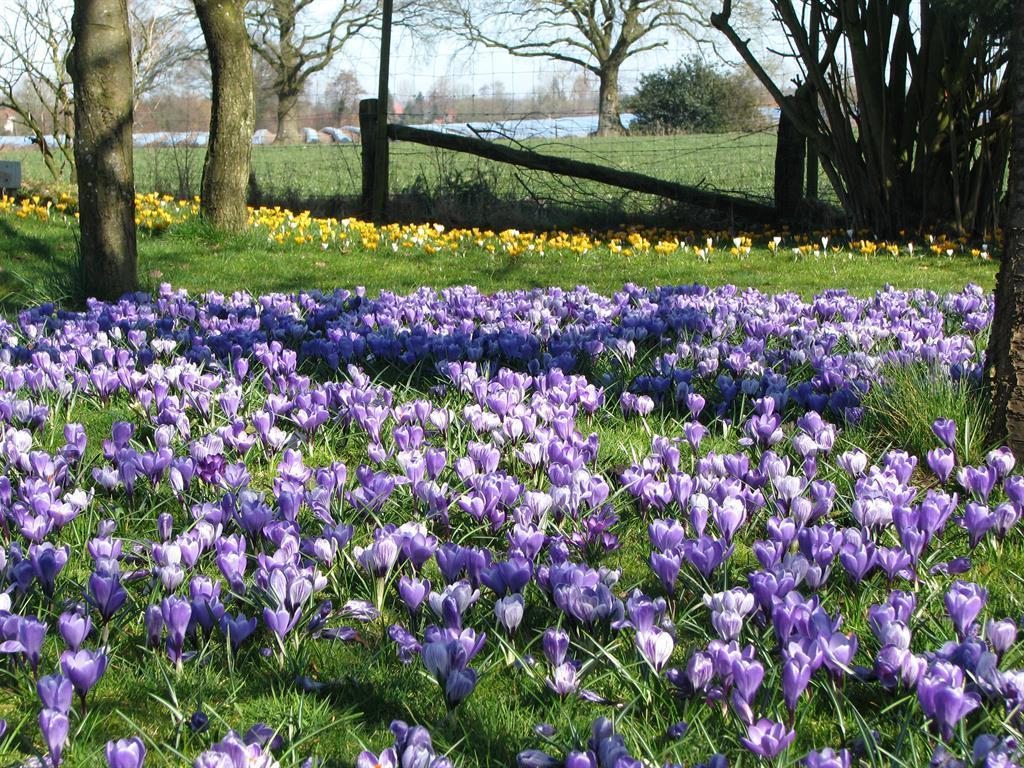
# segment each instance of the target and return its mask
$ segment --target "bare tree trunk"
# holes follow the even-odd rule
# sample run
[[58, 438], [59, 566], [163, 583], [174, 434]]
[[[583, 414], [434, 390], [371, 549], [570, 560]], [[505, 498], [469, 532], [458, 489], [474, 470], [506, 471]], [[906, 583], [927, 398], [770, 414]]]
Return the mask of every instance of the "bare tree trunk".
[[201, 212], [215, 227], [231, 231], [242, 231], [248, 223], [246, 200], [250, 172], [252, 138], [255, 122], [252, 58], [242, 0], [194, 0], [207, 48], [211, 67], [213, 103], [210, 126], [210, 139], [203, 169], [201, 199]]
[[75, 122], [74, 152], [77, 165], [83, 287], [88, 296], [114, 301], [137, 287], [135, 200], [132, 140], [133, 106], [133, 85], [130, 40], [126, 0], [75, 0], [72, 22], [75, 41], [69, 60], [69, 70], [74, 84]]
[[300, 92], [296, 90], [285, 90], [277, 94], [277, 132], [274, 143], [292, 144], [300, 141], [297, 108]]
[[804, 136], [794, 124], [787, 111], [782, 110], [777, 131], [777, 144], [775, 162], [774, 191], [774, 201], [777, 214], [784, 219], [793, 219], [798, 215], [802, 202], [804, 191], [804, 170], [807, 142]]
[[619, 63], [606, 63], [599, 73], [599, 92], [598, 96], [599, 104], [598, 126], [596, 132], [597, 136], [611, 136], [620, 135], [624, 132], [620, 117], [619, 90]]
[[1010, 165], [1008, 219], [1005, 226], [1005, 247], [997, 280], [995, 313], [988, 350], [988, 369], [992, 374], [993, 418], [991, 433], [992, 443], [1005, 439], [1018, 460], [1024, 460], [1024, 49], [1024, 0], [1015, 0], [1011, 49], [1010, 82], [1012, 97], [1012, 143]]

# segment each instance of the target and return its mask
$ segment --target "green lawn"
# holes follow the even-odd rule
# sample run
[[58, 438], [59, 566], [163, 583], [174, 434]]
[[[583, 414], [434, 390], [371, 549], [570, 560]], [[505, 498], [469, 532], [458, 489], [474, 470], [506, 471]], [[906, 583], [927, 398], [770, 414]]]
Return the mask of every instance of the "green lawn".
[[[555, 285], [572, 287], [583, 283], [605, 294], [619, 289], [627, 282], [649, 285], [694, 283], [729, 284], [772, 292], [794, 291], [807, 296], [827, 288], [845, 288], [856, 294], [867, 295], [887, 284], [904, 288], [921, 287], [946, 292], [973, 282], [991, 290], [997, 264], [965, 256], [854, 255], [846, 253], [796, 257], [786, 248], [773, 255], [766, 247], [755, 247], [745, 259], [717, 250], [705, 261], [692, 254], [615, 254], [602, 247], [582, 256], [555, 252], [510, 256], [478, 248], [430, 254], [414, 249], [343, 252], [338, 249], [270, 244], [256, 235], [232, 237], [215, 234], [194, 221], [155, 235], [139, 235], [139, 270], [144, 286], [152, 288], [164, 281], [191, 291], [216, 290], [226, 292], [243, 289], [256, 293], [363, 286], [372, 294], [383, 289], [406, 293], [425, 285], [435, 287], [472, 284], [485, 291]], [[22, 220], [0, 216], [0, 299], [7, 308], [66, 294], [77, 245], [75, 228], [66, 224]]]

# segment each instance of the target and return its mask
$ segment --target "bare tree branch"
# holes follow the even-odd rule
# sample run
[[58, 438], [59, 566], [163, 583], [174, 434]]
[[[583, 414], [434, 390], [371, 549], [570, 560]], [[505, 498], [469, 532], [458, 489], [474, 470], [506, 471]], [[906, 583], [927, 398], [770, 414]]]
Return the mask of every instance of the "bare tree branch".
[[619, 116], [618, 75], [624, 62], [641, 52], [664, 46], [670, 33], [682, 35], [698, 43], [707, 42], [709, 29], [707, 21], [711, 0], [513, 0], [497, 3], [480, 0], [440, 0], [432, 4], [428, 22], [434, 29], [460, 38], [468, 44], [500, 49], [516, 56], [544, 58], [580, 67], [596, 75], [599, 81], [599, 133], [621, 132]]
[[165, 87], [174, 84], [180, 76], [182, 67], [201, 58], [202, 41], [189, 9], [169, 7], [163, 8], [156, 7], [150, 0], [129, 0], [128, 6], [130, 31], [132, 39], [132, 61], [134, 84], [134, 96], [136, 107], [143, 98], [152, 97]]
[[0, 106], [8, 108], [16, 113], [22, 126], [31, 134], [41, 153], [46, 167], [55, 181], [61, 180], [68, 169], [74, 170], [72, 139], [74, 112], [71, 79], [65, 66], [72, 42], [70, 24], [71, 8], [68, 2], [51, 2], [47, 0], [13, 0], [7, 12], [0, 20]]
[[379, 10], [376, 0], [342, 0], [332, 4], [332, 13], [325, 18], [315, 12], [316, 0], [251, 0], [246, 8], [253, 52], [267, 64], [273, 73], [273, 88], [278, 98], [278, 128], [276, 142], [292, 142], [298, 139], [295, 108], [309, 78], [329, 66], [346, 43], [372, 26], [378, 20]]

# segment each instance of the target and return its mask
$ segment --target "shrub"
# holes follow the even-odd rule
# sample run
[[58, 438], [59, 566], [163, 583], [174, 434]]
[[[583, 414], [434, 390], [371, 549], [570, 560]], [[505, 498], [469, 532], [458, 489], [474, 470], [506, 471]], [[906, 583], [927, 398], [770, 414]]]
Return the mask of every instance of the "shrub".
[[680, 131], [709, 133], [748, 130], [758, 127], [765, 119], [759, 109], [759, 87], [744, 73], [729, 73], [695, 56], [654, 73], [642, 76], [637, 92], [627, 102], [627, 108], [637, 116], [631, 128], [644, 132], [671, 132]]

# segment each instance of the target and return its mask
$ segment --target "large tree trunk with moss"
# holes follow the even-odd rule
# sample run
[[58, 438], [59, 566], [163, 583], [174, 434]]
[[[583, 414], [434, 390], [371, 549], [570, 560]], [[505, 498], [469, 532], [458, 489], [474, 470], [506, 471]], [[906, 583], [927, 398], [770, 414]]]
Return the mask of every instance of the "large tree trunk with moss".
[[252, 56], [244, 14], [244, 2], [240, 0], [193, 0], [207, 47], [212, 75], [212, 106], [209, 144], [203, 168], [201, 195], [201, 209], [204, 216], [216, 227], [230, 231], [242, 231], [249, 221], [246, 200], [250, 172], [252, 138], [255, 122]]
[[298, 122], [298, 103], [301, 91], [288, 88], [277, 92], [277, 132], [274, 143], [287, 144], [299, 143], [301, 137]]
[[84, 291], [89, 296], [113, 301], [137, 288], [137, 267], [132, 135], [133, 111], [133, 72], [126, 0], [75, 0], [71, 31], [76, 39], [69, 60], [69, 70], [74, 84], [75, 126], [74, 152], [78, 174], [81, 262]]
[[1009, 208], [1005, 231], [1005, 247], [997, 280], [995, 314], [988, 351], [988, 370], [992, 376], [993, 418], [991, 437], [993, 442], [1005, 440], [1019, 460], [1024, 460], [1024, 49], [1024, 0], [1015, 0], [1010, 69], [1013, 117], [1009, 188]]
[[619, 85], [619, 75], [620, 65], [616, 63], [607, 63], [598, 71], [599, 85], [598, 99], [599, 103], [598, 125], [596, 132], [596, 136], [611, 136], [620, 135], [624, 132], [620, 116]]

